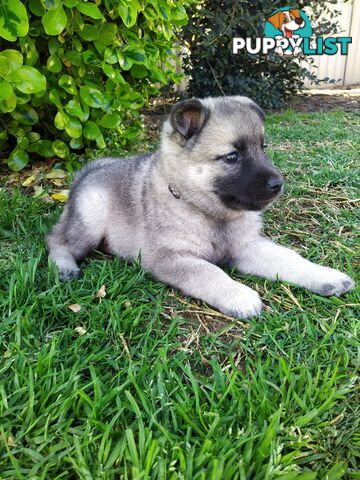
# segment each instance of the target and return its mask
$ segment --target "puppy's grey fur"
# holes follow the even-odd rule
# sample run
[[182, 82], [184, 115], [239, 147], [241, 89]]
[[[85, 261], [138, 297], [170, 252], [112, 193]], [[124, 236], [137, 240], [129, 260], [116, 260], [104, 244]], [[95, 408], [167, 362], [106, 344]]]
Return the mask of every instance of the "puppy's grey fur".
[[163, 126], [160, 148], [156, 153], [125, 159], [107, 158], [92, 162], [78, 174], [71, 191], [69, 200], [59, 221], [54, 227], [47, 240], [50, 256], [59, 268], [61, 278], [65, 280], [78, 276], [80, 272], [77, 262], [85, 258], [90, 251], [104, 245], [108, 251], [127, 259], [135, 259], [140, 253], [142, 266], [159, 279], [177, 288], [186, 294], [203, 300], [227, 315], [244, 318], [260, 314], [262, 303], [258, 293], [230, 277], [219, 267], [224, 264], [236, 266], [240, 272], [291, 282], [322, 295], [340, 295], [353, 288], [354, 282], [346, 275], [336, 270], [311, 263], [289, 249], [275, 244], [261, 235], [261, 210], [271, 203], [281, 191], [283, 180], [264, 151], [264, 115], [258, 106], [248, 98], [236, 96], [183, 101], [175, 105]]

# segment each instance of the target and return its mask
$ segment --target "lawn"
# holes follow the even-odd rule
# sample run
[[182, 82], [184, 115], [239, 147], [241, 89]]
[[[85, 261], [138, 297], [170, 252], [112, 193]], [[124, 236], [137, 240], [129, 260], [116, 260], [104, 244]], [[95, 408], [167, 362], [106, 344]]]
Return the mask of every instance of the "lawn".
[[[84, 263], [84, 276], [78, 281], [61, 284], [54, 269], [49, 267], [43, 239], [62, 211], [58, 206], [3, 187], [0, 193], [0, 282], [1, 310], [0, 337], [0, 479], [81, 479], [201, 479], [205, 480], [322, 479], [359, 479], [360, 435], [360, 408], [357, 383], [359, 339], [359, 288], [342, 298], [324, 298], [288, 284], [241, 275], [241, 281], [258, 290], [267, 306], [261, 317], [245, 322], [224, 317], [201, 302], [186, 298], [145, 274], [139, 266], [98, 254]], [[355, 113], [338, 112], [303, 114], [291, 111], [267, 116], [268, 150], [288, 181], [284, 195], [266, 215], [266, 233], [284, 245], [290, 245], [309, 259], [344, 271], [356, 279], [359, 220], [356, 212], [359, 180], [360, 117]]]

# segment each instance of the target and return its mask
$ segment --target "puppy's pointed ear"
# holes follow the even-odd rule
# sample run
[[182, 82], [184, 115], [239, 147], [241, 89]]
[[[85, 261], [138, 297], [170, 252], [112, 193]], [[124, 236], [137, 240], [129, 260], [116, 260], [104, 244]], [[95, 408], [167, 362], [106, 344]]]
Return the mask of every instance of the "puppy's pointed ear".
[[283, 15], [282, 12], [278, 12], [267, 19], [267, 21], [271, 23], [274, 27], [274, 28], [279, 29], [282, 24], [283, 19]]
[[183, 139], [187, 140], [199, 133], [204, 126], [210, 114], [209, 110], [197, 99], [192, 99], [179, 102], [173, 106], [170, 115], [170, 121], [174, 130], [180, 134]]

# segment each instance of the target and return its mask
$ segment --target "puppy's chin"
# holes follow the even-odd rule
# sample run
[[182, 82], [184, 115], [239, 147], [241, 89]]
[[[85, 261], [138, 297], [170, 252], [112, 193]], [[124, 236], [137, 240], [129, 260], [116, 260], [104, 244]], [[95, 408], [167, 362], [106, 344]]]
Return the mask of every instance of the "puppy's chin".
[[235, 197], [231, 195], [226, 195], [221, 197], [222, 203], [228, 208], [235, 210], [258, 211], [264, 210], [266, 207], [270, 206], [277, 197], [266, 200], [254, 199], [240, 199]]

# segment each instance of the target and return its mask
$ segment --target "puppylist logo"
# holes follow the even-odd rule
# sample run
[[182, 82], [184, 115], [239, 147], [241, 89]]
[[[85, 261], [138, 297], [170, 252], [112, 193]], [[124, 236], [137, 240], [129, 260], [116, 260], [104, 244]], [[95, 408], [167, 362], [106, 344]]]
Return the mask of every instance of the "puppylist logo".
[[233, 53], [236, 54], [244, 49], [251, 54], [256, 54], [260, 53], [267, 54], [274, 51], [279, 55], [296, 56], [302, 53], [305, 55], [335, 55], [339, 50], [342, 55], [347, 55], [349, 46], [352, 41], [352, 37], [313, 37], [311, 24], [307, 15], [302, 11], [296, 8], [286, 7], [275, 10], [267, 19], [264, 30], [264, 38], [233, 38]]

